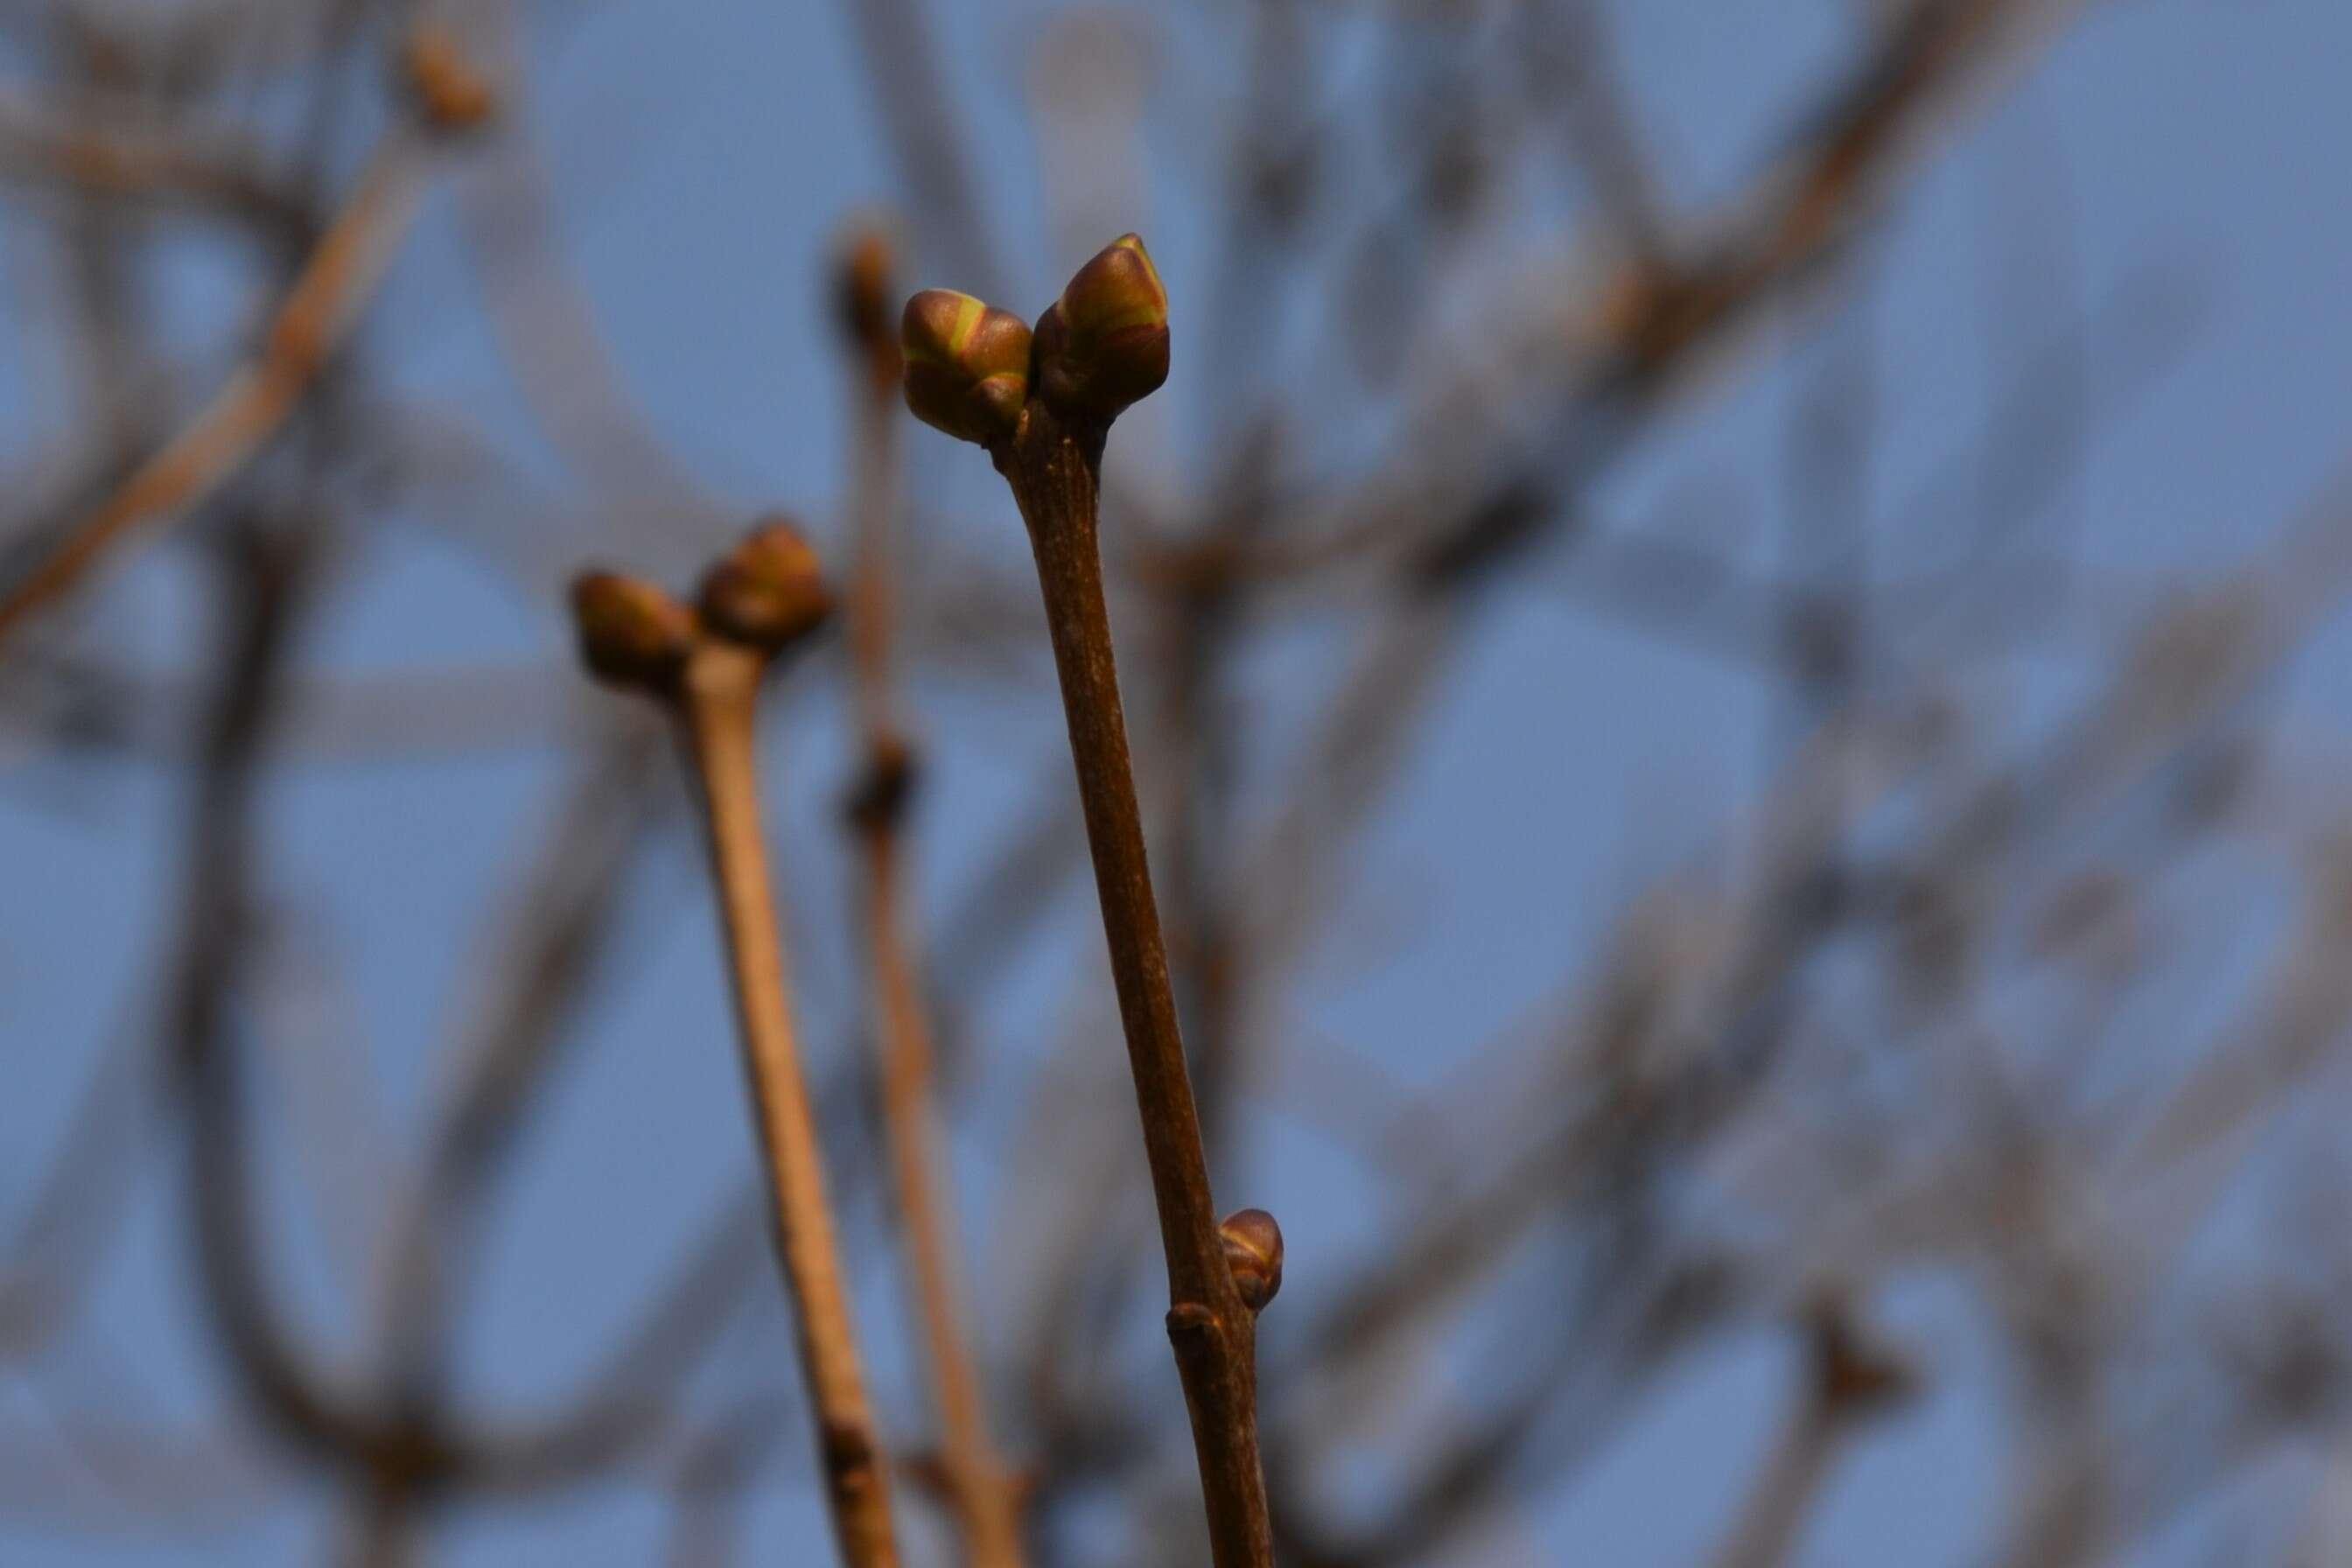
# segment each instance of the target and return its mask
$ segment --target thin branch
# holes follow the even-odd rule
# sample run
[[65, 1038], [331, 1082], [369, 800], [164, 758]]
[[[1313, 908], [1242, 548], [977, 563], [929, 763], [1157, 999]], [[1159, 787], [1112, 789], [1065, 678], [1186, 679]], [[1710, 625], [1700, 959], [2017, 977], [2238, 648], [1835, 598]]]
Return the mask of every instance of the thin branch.
[[760, 819], [754, 741], [757, 689], [766, 656], [746, 646], [707, 637], [695, 647], [685, 672], [682, 696], [685, 738], [703, 801], [708, 844], [720, 901], [746, 1061], [769, 1168], [779, 1253], [794, 1300], [800, 1356], [818, 1422], [822, 1467], [839, 1543], [853, 1568], [894, 1568], [898, 1560], [888, 1507], [886, 1460], [867, 1404], [807, 1087], [801, 1068], [788, 1000], [786, 973]]
[[915, 1285], [919, 1329], [940, 1423], [945, 1480], [972, 1568], [1017, 1568], [1024, 1561], [1017, 1483], [998, 1455], [987, 1428], [979, 1378], [964, 1332], [969, 1312], [961, 1298], [949, 1221], [941, 1202], [934, 1053], [919, 974], [904, 916], [904, 824], [913, 763], [895, 722], [892, 662], [895, 550], [893, 521], [899, 355], [887, 319], [887, 251], [869, 235], [847, 258], [844, 302], [856, 349], [855, 566], [847, 602], [852, 671], [867, 760], [850, 818], [866, 876], [866, 925], [881, 1097], [908, 1269]]
[[1167, 1321], [1190, 1409], [1217, 1568], [1271, 1568], [1270, 1527], [1255, 1422], [1255, 1317], [1244, 1305], [1225, 1260], [1150, 874], [1115, 665], [1098, 546], [1100, 431], [1073, 428], [1037, 398], [1024, 411], [1019, 434], [992, 449], [1027, 523], [1044, 596], [1160, 1220], [1171, 1300]]
[[257, 457], [304, 400], [378, 284], [415, 213], [425, 164], [420, 143], [406, 132], [394, 132], [377, 152], [340, 215], [325, 231], [274, 315], [258, 354], [237, 370], [183, 428], [95, 509], [68, 527], [32, 570], [0, 595], [0, 642], [27, 618], [70, 591], [119, 542], [140, 525], [188, 510], [218, 491]]
[[992, 292], [1001, 288], [1006, 274], [963, 150], [971, 142], [953, 121], [948, 80], [940, 70], [935, 45], [937, 27], [921, 0], [853, 0], [846, 5], [907, 195], [904, 209], [922, 221], [922, 247], [953, 272]]

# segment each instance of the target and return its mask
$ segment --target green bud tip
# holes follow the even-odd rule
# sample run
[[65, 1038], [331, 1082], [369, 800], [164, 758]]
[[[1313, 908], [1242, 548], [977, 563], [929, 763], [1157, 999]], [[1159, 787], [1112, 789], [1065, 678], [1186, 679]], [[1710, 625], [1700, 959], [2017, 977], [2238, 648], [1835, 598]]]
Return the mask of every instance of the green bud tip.
[[571, 602], [582, 660], [596, 679], [619, 688], [662, 690], [675, 682], [690, 652], [696, 632], [692, 613], [657, 585], [636, 577], [593, 569], [577, 575], [571, 588]]
[[779, 516], [758, 523], [735, 548], [713, 564], [702, 582], [698, 604], [705, 626], [722, 637], [774, 652], [798, 642], [814, 631], [829, 615], [833, 603], [814, 552], [796, 527]]
[[961, 292], [925, 289], [908, 300], [902, 318], [901, 335], [907, 403], [915, 416], [951, 436], [985, 446], [1012, 433], [1027, 397], [1032, 333], [1020, 318]]
[[1129, 234], [1110, 244], [1078, 270], [1038, 323], [1036, 361], [1040, 392], [1055, 411], [1067, 417], [1089, 417], [1105, 423], [1164, 384], [1169, 372], [1170, 348], [1166, 290], [1139, 236]]

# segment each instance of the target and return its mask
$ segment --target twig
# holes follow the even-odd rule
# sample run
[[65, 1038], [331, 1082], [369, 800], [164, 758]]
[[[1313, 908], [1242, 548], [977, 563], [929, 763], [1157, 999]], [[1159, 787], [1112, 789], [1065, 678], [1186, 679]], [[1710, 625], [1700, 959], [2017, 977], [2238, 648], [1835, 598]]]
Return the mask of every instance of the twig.
[[964, 128], [958, 125], [949, 75], [941, 71], [936, 47], [938, 29], [924, 0], [854, 0], [846, 7], [907, 195], [907, 210], [922, 224], [922, 247], [976, 285], [993, 289], [1005, 273], [973, 174], [963, 154], [970, 143]]
[[68, 527], [46, 557], [0, 597], [0, 643], [27, 618], [69, 591], [122, 537], [142, 523], [194, 508], [246, 468], [303, 401], [323, 367], [372, 295], [415, 212], [424, 164], [419, 142], [396, 132], [380, 147], [342, 210], [324, 232], [270, 321], [259, 353], [235, 373], [185, 426], [95, 509]]
[[225, 126], [154, 121], [129, 104], [76, 104], [69, 114], [23, 95], [0, 94], [0, 180], [63, 185], [89, 195], [176, 203], [250, 219], [272, 232], [297, 232], [302, 223], [301, 204], [272, 177], [263, 147], [249, 143]]
[[660, 697], [676, 715], [688, 766], [698, 786], [758, 1130], [766, 1159], [779, 1257], [795, 1307], [796, 1342], [817, 1426], [817, 1448], [837, 1539], [850, 1568], [896, 1568], [898, 1559], [888, 1504], [887, 1465], [865, 1390], [808, 1089], [798, 1056], [782, 948], [760, 816], [755, 737], [759, 687], [773, 655], [813, 632], [828, 609], [814, 556], [793, 529], [775, 524], [757, 530], [706, 577], [698, 615], [647, 583], [592, 571], [574, 582], [573, 605], [584, 662], [600, 679]]
[[918, 970], [903, 920], [903, 827], [913, 763], [895, 723], [891, 668], [894, 573], [892, 473], [899, 359], [887, 313], [888, 257], [879, 236], [868, 234], [846, 256], [841, 305], [856, 357], [856, 466], [854, 479], [855, 566], [846, 606], [853, 675], [866, 752], [866, 772], [850, 816], [866, 875], [866, 925], [883, 1110], [901, 1220], [903, 1244], [940, 1423], [944, 1478], [972, 1568], [1019, 1568], [1024, 1560], [1017, 1483], [998, 1455], [987, 1428], [979, 1379], [961, 1326], [966, 1320], [940, 1188], [934, 1055]]
[[[1139, 238], [1129, 234], [1083, 266], [1034, 327], [968, 296], [933, 290], [909, 300], [903, 322], [908, 403], [918, 416], [942, 431], [983, 446], [1010, 487], [1029, 531], [1047, 618], [1159, 1216], [1171, 1300], [1167, 1321], [1190, 1413], [1216, 1568], [1272, 1568], [1271, 1532], [1255, 1420], [1255, 1315], [1271, 1289], [1247, 1300], [1229, 1258], [1235, 1242], [1219, 1226], [1149, 868], [1106, 604], [1098, 540], [1100, 460], [1108, 426], [1122, 410], [1164, 384], [1169, 361], [1166, 293]], [[1281, 1242], [1270, 1217], [1254, 1212], [1241, 1258], [1264, 1251], [1277, 1279]]]
[[694, 650], [684, 680], [686, 737], [703, 803], [709, 853], [718, 886], [741, 1031], [775, 1205], [778, 1248], [794, 1297], [800, 1352], [820, 1428], [820, 1453], [835, 1523], [845, 1557], [856, 1568], [890, 1568], [898, 1563], [882, 1456], [863, 1384], [808, 1092], [799, 1061], [787, 998], [787, 981], [759, 815], [753, 740], [757, 684], [765, 658], [755, 649], [710, 639]]
[[1209, 1511], [1213, 1560], [1219, 1568], [1271, 1564], [1270, 1530], [1255, 1422], [1255, 1325], [1226, 1268], [1150, 873], [1116, 670], [1097, 538], [1100, 439], [1070, 429], [1039, 402], [1028, 410], [1022, 435], [996, 454], [1029, 529], [1049, 626], [1160, 1218], [1171, 1300], [1167, 1323], [1186, 1391]]

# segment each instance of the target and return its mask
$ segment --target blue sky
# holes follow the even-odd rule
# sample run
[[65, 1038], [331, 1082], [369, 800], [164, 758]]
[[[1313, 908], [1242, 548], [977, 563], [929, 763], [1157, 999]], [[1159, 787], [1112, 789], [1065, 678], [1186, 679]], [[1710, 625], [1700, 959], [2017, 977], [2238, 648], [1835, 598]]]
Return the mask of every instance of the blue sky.
[[[2311, 498], [2352, 449], [2352, 222], [2340, 153], [2352, 145], [2352, 10], [2328, 0], [2146, 0], [2092, 12], [1906, 184], [1860, 267], [1879, 393], [1869, 486], [1881, 509], [1930, 508], [2023, 343], [2088, 321], [2090, 454], [2034, 521], [2074, 529], [2084, 559], [2137, 581], [2241, 559]], [[821, 306], [831, 235], [893, 188], [839, 6], [720, 0], [689, 9], [616, 0], [533, 23], [529, 129], [549, 153], [562, 237], [624, 383], [678, 463], [731, 507], [833, 515], [845, 479], [835, 356]], [[1313, 972], [1288, 1020], [1346, 1043], [1404, 1082], [1443, 1072], [1425, 1042], [1501, 1028], [1579, 963], [1619, 896], [1701, 844], [1749, 790], [1767, 697], [1750, 674], [1635, 637], [1577, 609], [1540, 558], [1502, 592], [1453, 670], [1442, 717], [1386, 803], [1351, 879], [1372, 921], [1410, 906], [1413, 927], [1373, 973]], [[501, 1409], [556, 1400], [751, 1159], [704, 894], [685, 838], [670, 834], [635, 868], [628, 950], [499, 1205], [459, 1357], [466, 1385]], [[581, 718], [553, 706], [518, 717], [518, 744], [400, 764], [292, 766], [273, 785], [265, 858], [294, 923], [330, 932], [388, 1140], [415, 1137], [485, 942], [494, 894], [562, 774], [551, 738]], [[11, 751], [0, 777], [0, 1016], [14, 1092], [0, 1098], [0, 1226], [110, 1039], [152, 1036], [149, 977], [171, 939], [185, 781], [154, 767], [27, 761]], [[1529, 1560], [1682, 1564], [1705, 1552], [1775, 1421], [1786, 1352], [1759, 1332], [1694, 1361], [1528, 1526]], [[1735, 183], [1851, 40], [1845, 4], [1645, 0], [1613, 7], [1625, 78], [1675, 201], [1701, 203]], [[1938, 1394], [1840, 1473], [1804, 1558], [1825, 1567], [1968, 1562], [2003, 1478], [1992, 1360], [1941, 1284], [1896, 1290], [1895, 1327], [1938, 1342]], [[48, 1408], [106, 1401], [161, 1426], [201, 1425], [230, 1403], [188, 1312], [173, 1158], [160, 1152], [59, 1370], [0, 1378], [0, 1430], [38, 1431]], [[304, 653], [316, 670], [553, 667], [564, 654], [559, 603], [498, 580], [429, 525], [371, 541]], [[1733, 509], [1708, 527], [1771, 536], [1791, 410], [1820, 331], [1791, 311], [1738, 372], [1677, 410], [1607, 475], [1591, 501], [1602, 527], [1648, 527], [1693, 487]], [[1194, 16], [1171, 8], [1152, 21], [1166, 69], [1140, 132], [1149, 179], [1114, 226], [1145, 232], [1169, 281], [1180, 353], [1164, 417], [1180, 437], [1213, 429], [1216, 394], [1184, 375], [1184, 307], [1204, 291], [1217, 149], [1196, 134], [1231, 83]], [[363, 344], [390, 384], [510, 442], [530, 441], [528, 408], [494, 353], [443, 184], [394, 274]], [[1037, 240], [1047, 207], [1020, 76], [1044, 6], [940, 6], [955, 102], [1028, 310], [1073, 261]], [[925, 684], [941, 763], [923, 816], [922, 907], [940, 910], [1058, 744], [1051, 709], [951, 710], [958, 687]], [[776, 719], [772, 793], [802, 921], [845, 890], [825, 815], [847, 771], [833, 696], [806, 680]], [[1252, 1153], [1220, 1184], [1285, 1216], [1297, 1296], [1313, 1298], [1317, 1237], [1359, 1225], [1348, 1158], [1277, 1105], [1252, 1113]], [[333, 1531], [331, 1497], [294, 1498], [189, 1541], [110, 1532], [105, 1544], [0, 1519], [0, 1562], [310, 1562]], [[646, 1561], [661, 1538], [658, 1500], [624, 1489], [524, 1519], [461, 1518], [443, 1541], [455, 1563]], [[1069, 900], [1046, 952], [1000, 989], [977, 1046], [987, 1069], [1017, 1072], [1069, 1011], [1067, 982], [1096, 958], [1091, 900]], [[190, 553], [152, 550], [102, 590], [142, 663], [179, 668], [202, 648], [201, 585]], [[916, 495], [1019, 550], [1018, 521], [978, 455], [916, 430], [907, 475]], [[958, 1136], [967, 1218], [995, 1224], [1027, 1125], [1017, 1097], [994, 1095]], [[357, 1365], [363, 1321], [323, 1247], [294, 1246], [278, 1271], [321, 1355]], [[57, 430], [39, 397], [37, 332], [0, 326], [0, 455], [19, 463]], [[850, 950], [803, 931], [813, 1049], [834, 1060], [850, 1047]], [[817, 1526], [790, 1459], [771, 1465], [751, 1509], [754, 1540], [782, 1552]], [[912, 1408], [887, 1271], [857, 1283], [888, 1411]], [[2293, 703], [2330, 724], [2352, 714], [2340, 627], [2297, 668]], [[784, 1344], [772, 1313], [735, 1333], [712, 1386], [777, 1366]], [[218, 314], [217, 279], [194, 259], [176, 283], [196, 333]], [[689, 522], [646, 569], [677, 578], [710, 542]], [[1191, 479], [1182, 441], [1129, 459], [1180, 489]], [[1277, 651], [1257, 673], [1276, 707], [1290, 677]]]

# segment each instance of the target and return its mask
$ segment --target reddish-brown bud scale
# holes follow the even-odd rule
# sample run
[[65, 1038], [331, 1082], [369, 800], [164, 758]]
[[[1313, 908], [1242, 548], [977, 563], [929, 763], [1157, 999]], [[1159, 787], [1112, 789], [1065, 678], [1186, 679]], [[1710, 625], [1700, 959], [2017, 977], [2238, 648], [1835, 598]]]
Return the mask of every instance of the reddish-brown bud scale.
[[1012, 433], [1028, 395], [1031, 339], [1030, 328], [1016, 316], [956, 291], [932, 289], [915, 294], [906, 304], [901, 324], [906, 399], [910, 411], [925, 423], [960, 438], [986, 446]]
[[597, 679], [611, 685], [651, 690], [665, 689], [676, 681], [690, 652], [696, 632], [693, 614], [655, 584], [604, 570], [581, 573], [572, 584], [571, 600], [582, 660]]
[[1105, 424], [1164, 384], [1170, 370], [1170, 338], [1165, 289], [1139, 237], [1130, 233], [1111, 244], [1081, 268], [1037, 323], [1035, 359], [1039, 391], [1058, 415]]
[[1227, 1264], [1244, 1302], [1252, 1313], [1259, 1312], [1280, 1289], [1283, 1268], [1283, 1240], [1279, 1226], [1268, 1212], [1255, 1208], [1238, 1211], [1223, 1221], [1219, 1230]]
[[720, 637], [774, 652], [796, 643], [810, 634], [828, 616], [833, 604], [815, 553], [797, 528], [779, 518], [756, 526], [735, 549], [714, 563], [703, 580], [698, 603], [704, 624]]

